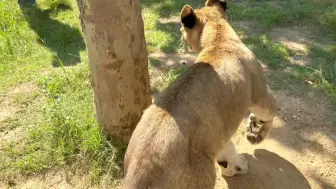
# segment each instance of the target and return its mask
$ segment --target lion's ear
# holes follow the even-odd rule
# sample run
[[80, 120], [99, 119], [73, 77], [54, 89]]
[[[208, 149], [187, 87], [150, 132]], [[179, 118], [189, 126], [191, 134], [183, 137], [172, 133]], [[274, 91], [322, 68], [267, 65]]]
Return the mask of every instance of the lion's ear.
[[227, 9], [227, 1], [225, 0], [207, 0], [205, 4], [205, 6], [212, 6], [216, 4], [219, 4], [224, 10], [225, 12]]
[[192, 7], [188, 5], [185, 5], [182, 10], [181, 13], [180, 18], [181, 16], [181, 22], [183, 25], [183, 26], [191, 29], [192, 28], [196, 25], [196, 22], [197, 18], [195, 13], [194, 12]]

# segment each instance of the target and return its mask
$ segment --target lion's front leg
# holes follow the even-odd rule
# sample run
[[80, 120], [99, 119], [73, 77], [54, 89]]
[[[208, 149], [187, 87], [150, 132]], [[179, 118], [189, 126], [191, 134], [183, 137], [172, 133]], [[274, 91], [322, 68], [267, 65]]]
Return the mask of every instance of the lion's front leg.
[[243, 155], [237, 155], [234, 144], [230, 140], [224, 147], [217, 158], [218, 163], [221, 167], [221, 171], [223, 176], [233, 176], [237, 174], [242, 174], [247, 173], [248, 169], [247, 160]]
[[263, 98], [258, 101], [249, 108], [249, 109], [251, 113], [247, 121], [246, 132], [247, 130], [246, 136], [248, 141], [252, 144], [258, 144], [262, 142], [264, 140], [271, 129], [275, 115], [276, 109], [276, 101], [274, 96], [271, 92], [268, 86], [266, 86], [265, 93], [263, 93]]
[[247, 121], [246, 132], [247, 132], [246, 135], [248, 141], [252, 144], [258, 144], [264, 140], [270, 129], [271, 129], [273, 120], [269, 121], [266, 122], [266, 121], [261, 120], [252, 113], [251, 113]]

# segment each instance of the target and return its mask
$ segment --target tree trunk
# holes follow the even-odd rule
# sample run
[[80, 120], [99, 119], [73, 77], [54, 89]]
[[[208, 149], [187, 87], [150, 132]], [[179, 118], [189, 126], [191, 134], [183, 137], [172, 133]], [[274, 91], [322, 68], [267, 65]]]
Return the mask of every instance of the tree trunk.
[[105, 134], [119, 138], [126, 142], [128, 142], [133, 131], [141, 116], [143, 111], [151, 102], [148, 67], [148, 57], [144, 35], [144, 29], [139, 0], [77, 0], [80, 11], [81, 24], [85, 35], [90, 64], [91, 76], [91, 80], [94, 92], [96, 111], [98, 121]]

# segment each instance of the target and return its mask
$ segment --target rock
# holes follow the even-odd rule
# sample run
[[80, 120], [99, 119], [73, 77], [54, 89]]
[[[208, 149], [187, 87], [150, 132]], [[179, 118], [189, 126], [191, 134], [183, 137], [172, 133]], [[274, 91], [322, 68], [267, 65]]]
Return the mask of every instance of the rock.
[[180, 63], [181, 64], [185, 65], [187, 62], [186, 60], [181, 60]]
[[300, 118], [298, 116], [294, 115], [291, 117], [295, 120], [298, 120]]

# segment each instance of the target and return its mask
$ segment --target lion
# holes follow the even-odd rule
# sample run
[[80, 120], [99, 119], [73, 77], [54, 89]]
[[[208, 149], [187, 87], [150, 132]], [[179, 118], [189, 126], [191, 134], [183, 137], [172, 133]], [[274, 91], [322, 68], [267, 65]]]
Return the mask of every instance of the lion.
[[236, 174], [244, 174], [248, 171], [247, 160], [242, 156], [237, 156], [235, 148], [231, 138], [245, 118], [250, 113], [247, 123], [246, 136], [248, 141], [253, 144], [257, 144], [263, 141], [271, 128], [276, 109], [276, 100], [268, 85], [260, 63], [252, 51], [247, 48], [234, 31], [225, 18], [227, 3], [222, 0], [207, 0], [204, 7], [194, 10], [190, 5], [185, 5], [180, 13], [182, 27], [181, 31], [183, 40], [198, 54], [195, 63], [191, 65], [171, 84], [166, 88], [144, 112], [130, 139], [124, 160], [125, 179], [123, 185], [123, 189], [207, 189], [214, 188], [216, 180], [216, 162], [222, 166], [222, 176], [232, 176]]

